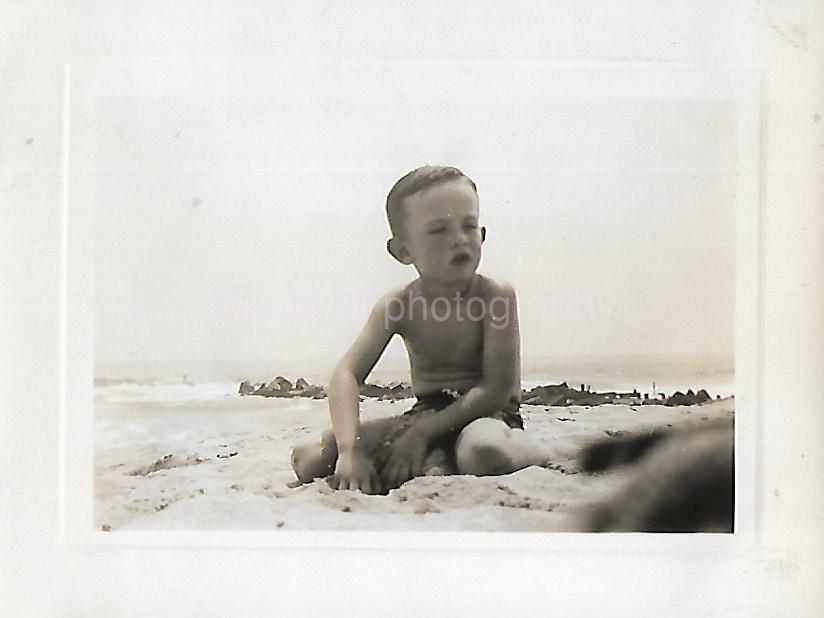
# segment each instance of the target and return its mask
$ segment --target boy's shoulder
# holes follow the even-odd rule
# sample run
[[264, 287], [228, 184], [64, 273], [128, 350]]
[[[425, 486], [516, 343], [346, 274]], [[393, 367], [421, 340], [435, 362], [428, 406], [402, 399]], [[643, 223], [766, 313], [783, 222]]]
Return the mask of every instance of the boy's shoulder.
[[491, 300], [492, 298], [501, 297], [507, 298], [516, 296], [515, 290], [512, 284], [507, 281], [499, 279], [494, 279], [485, 275], [478, 273], [473, 287], [474, 294], [480, 297]]
[[382, 295], [378, 300], [375, 307], [385, 307], [394, 303], [401, 302], [416, 294], [416, 285], [418, 280], [416, 279], [408, 283], [391, 289]]
[[413, 296], [413, 282], [392, 289], [382, 295], [373, 306], [370, 316], [370, 321], [374, 323], [379, 323], [383, 325], [383, 329], [394, 333], [399, 332], [399, 326], [406, 314], [406, 307], [405, 298]]

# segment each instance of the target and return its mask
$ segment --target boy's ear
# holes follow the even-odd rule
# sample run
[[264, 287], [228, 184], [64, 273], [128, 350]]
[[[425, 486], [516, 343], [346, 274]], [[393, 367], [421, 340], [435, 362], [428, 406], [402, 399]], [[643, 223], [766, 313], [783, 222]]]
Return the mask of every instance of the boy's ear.
[[482, 244], [485, 240], [486, 236], [486, 231], [487, 233], [486, 227], [481, 227], [481, 232]]
[[397, 261], [405, 265], [408, 265], [412, 263], [412, 258], [405, 246], [398, 239], [393, 237], [387, 241], [387, 250]]

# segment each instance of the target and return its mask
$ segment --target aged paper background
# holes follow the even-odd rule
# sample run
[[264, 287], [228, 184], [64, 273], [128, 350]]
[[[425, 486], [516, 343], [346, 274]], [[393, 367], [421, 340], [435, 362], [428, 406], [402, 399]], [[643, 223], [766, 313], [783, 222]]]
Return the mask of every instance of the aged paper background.
[[[824, 132], [821, 77], [824, 16], [820, 3], [737, 2], [521, 3], [432, 3], [367, 5], [359, 3], [249, 4], [234, 6], [186, 2], [119, 7], [94, 2], [4, 5], [0, 22], [0, 295], [0, 545], [0, 606], [7, 615], [143, 615], [190, 614], [379, 615], [386, 614], [508, 615], [514, 613], [633, 614], [818, 615], [824, 602], [821, 582], [824, 516], [820, 479], [824, 425], [816, 391], [822, 379], [822, 275]], [[574, 536], [562, 546], [513, 540], [503, 535], [486, 544], [454, 534], [422, 543], [450, 550], [358, 549], [360, 540], [346, 540], [336, 549], [256, 548], [256, 537], [218, 548], [167, 542], [153, 547], [103, 546], [79, 542], [66, 533], [66, 495], [74, 495], [65, 462], [86, 466], [91, 445], [67, 430], [72, 420], [61, 416], [67, 384], [65, 357], [74, 365], [92, 362], [85, 349], [63, 348], [67, 310], [83, 305], [64, 295], [66, 231], [65, 188], [71, 180], [65, 161], [65, 67], [109, 61], [121, 66], [148, 60], [250, 61], [347, 49], [352, 37], [365, 39], [372, 53], [411, 58], [428, 44], [451, 58], [489, 56], [505, 62], [527, 58], [548, 62], [751, 68], [761, 83], [760, 162], [759, 303], [743, 309], [760, 324], [761, 339], [754, 343], [758, 372], [748, 385], [761, 408], [755, 439], [754, 515], [746, 541], [720, 546], [692, 540]], [[70, 505], [68, 518], [84, 505]]]

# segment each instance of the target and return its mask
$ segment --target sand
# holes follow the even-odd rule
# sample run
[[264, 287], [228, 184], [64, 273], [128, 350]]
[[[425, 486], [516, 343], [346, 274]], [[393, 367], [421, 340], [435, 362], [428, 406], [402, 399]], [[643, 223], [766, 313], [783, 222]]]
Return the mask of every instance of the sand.
[[[576, 473], [574, 461], [558, 462], [563, 470], [532, 467], [501, 477], [417, 477], [385, 496], [372, 496], [350, 491], [332, 491], [323, 479], [298, 487], [288, 486], [295, 478], [288, 461], [292, 444], [318, 434], [329, 424], [326, 400], [241, 397], [231, 393], [192, 387], [189, 396], [181, 388], [147, 391], [131, 384], [96, 389], [95, 458], [95, 524], [98, 529], [115, 532], [119, 530], [407, 530], [550, 531], [577, 530], [585, 511], [620, 489], [628, 474], [625, 468], [598, 474]], [[522, 406], [527, 429], [554, 449], [577, 453], [582, 447], [610, 437], [639, 433], [660, 427], [698, 425], [733, 415], [734, 400], [727, 399], [689, 407], [606, 405], [591, 407], [562, 407]], [[400, 413], [411, 406], [412, 400], [390, 402], [366, 399], [362, 405], [364, 419]]]

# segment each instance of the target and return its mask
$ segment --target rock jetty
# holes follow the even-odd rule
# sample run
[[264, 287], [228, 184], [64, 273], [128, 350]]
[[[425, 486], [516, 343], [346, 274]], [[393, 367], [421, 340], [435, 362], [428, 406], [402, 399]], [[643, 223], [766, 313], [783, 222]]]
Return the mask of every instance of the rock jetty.
[[[568, 406], [596, 406], [606, 404], [641, 406], [645, 405], [690, 406], [713, 400], [705, 389], [700, 389], [697, 393], [690, 389], [685, 393], [678, 391], [669, 396], [662, 393], [652, 396], [648, 393], [611, 391], [601, 393], [591, 390], [590, 386], [581, 384], [581, 388], [575, 389], [564, 383], [539, 386], [522, 391], [522, 404], [559, 407]], [[255, 385], [248, 381], [241, 382], [237, 392], [242, 396], [280, 397], [284, 398], [299, 397], [322, 399], [328, 395], [325, 386], [311, 384], [302, 377], [297, 379], [294, 384], [282, 376], [277, 376], [267, 382]], [[360, 386], [360, 396], [391, 401], [410, 398], [414, 396], [411, 385], [405, 382], [392, 382], [385, 385], [366, 383]]]
[[[253, 395], [265, 397], [275, 397], [286, 398], [299, 397], [321, 399], [327, 397], [327, 392], [324, 386], [311, 384], [301, 376], [293, 384], [283, 376], [278, 376], [269, 381], [255, 385], [248, 381], [244, 381], [239, 385], [238, 392], [241, 396], [249, 396]], [[413, 397], [411, 385], [405, 382], [392, 382], [386, 385], [370, 384], [363, 384], [360, 389], [361, 396], [383, 400], [392, 400], [405, 399]]]
[[636, 390], [629, 392], [618, 392], [612, 391], [600, 393], [591, 390], [589, 386], [583, 385], [578, 389], [572, 388], [564, 381], [560, 384], [540, 386], [527, 390], [522, 390], [522, 403], [530, 405], [553, 406], [594, 406], [606, 404], [639, 405], [689, 406], [703, 403], [712, 399], [706, 390], [702, 389], [695, 393], [689, 389], [686, 394], [678, 391], [668, 397], [663, 392], [651, 397], [649, 393], [642, 394]]

